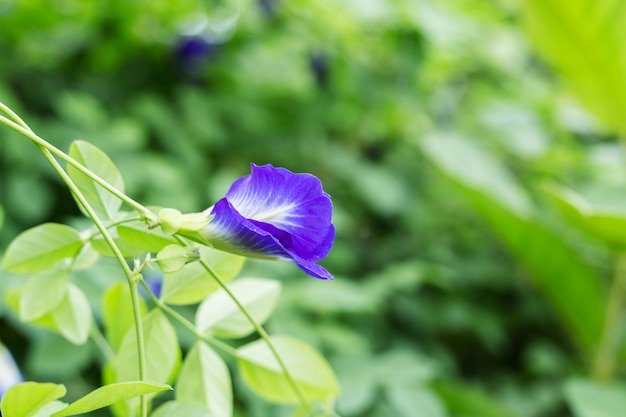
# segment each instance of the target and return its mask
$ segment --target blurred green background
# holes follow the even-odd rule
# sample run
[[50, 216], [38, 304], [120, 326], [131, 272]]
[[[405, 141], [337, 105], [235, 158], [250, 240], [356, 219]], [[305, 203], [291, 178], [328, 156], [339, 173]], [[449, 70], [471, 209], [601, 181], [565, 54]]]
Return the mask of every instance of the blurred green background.
[[[22, 116], [38, 134], [65, 151], [73, 140], [87, 140], [105, 151], [122, 171], [130, 195], [145, 204], [198, 212], [220, 198], [233, 180], [249, 172], [249, 163], [270, 164], [317, 175], [333, 198], [337, 240], [331, 253], [322, 263], [337, 276], [334, 282], [313, 281], [291, 265], [250, 262], [247, 273], [284, 280], [286, 289], [268, 329], [302, 338], [318, 347], [334, 366], [344, 389], [337, 408], [343, 417], [500, 417], [613, 416], [625, 406], [626, 390], [616, 385], [624, 371], [622, 254], [626, 245], [626, 178], [619, 138], [626, 139], [626, 8], [623, 1], [482, 0], [251, 0], [239, 2], [148, 0], [95, 2], [83, 0], [0, 0], [0, 99]], [[46, 221], [71, 222], [80, 215], [71, 197], [31, 142], [5, 128], [0, 128], [0, 254], [20, 231]], [[79, 349], [48, 333], [21, 325], [0, 301], [0, 338], [11, 349], [27, 379], [63, 382], [78, 395], [101, 383], [95, 348]], [[280, 414], [241, 388], [236, 392], [238, 416], [264, 417]], [[85, 278], [96, 297], [110, 278], [104, 273]], [[21, 280], [1, 272], [0, 294]]]

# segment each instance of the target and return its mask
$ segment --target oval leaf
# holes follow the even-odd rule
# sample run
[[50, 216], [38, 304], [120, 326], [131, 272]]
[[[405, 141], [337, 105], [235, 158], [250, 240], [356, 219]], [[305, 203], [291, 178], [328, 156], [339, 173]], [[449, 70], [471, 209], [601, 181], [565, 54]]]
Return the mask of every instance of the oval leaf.
[[[104, 327], [106, 337], [113, 349], [117, 351], [121, 344], [124, 337], [132, 326], [134, 322], [131, 297], [130, 291], [126, 282], [119, 282], [109, 288], [104, 295], [102, 307]], [[140, 308], [142, 315], [146, 312], [146, 307], [144, 302], [140, 299]]]
[[6, 417], [32, 417], [45, 405], [57, 399], [63, 397], [66, 393], [66, 389], [64, 385], [47, 383], [26, 382], [15, 385], [6, 392], [2, 398], [1, 409], [1, 414]]
[[[74, 141], [70, 147], [69, 156], [120, 191], [124, 193], [124, 185], [123, 180], [117, 168], [105, 153], [100, 150], [96, 147], [84, 141]], [[119, 199], [99, 185], [72, 165], [68, 164], [67, 168], [67, 172], [70, 177], [75, 183], [98, 217], [109, 220], [113, 218], [120, 208], [122, 203]], [[84, 212], [84, 209], [79, 205], [80, 209]]]
[[[202, 302], [196, 314], [196, 325], [201, 332], [211, 332], [219, 336], [237, 338], [246, 336], [254, 331], [254, 327], [232, 299], [224, 289], [220, 289], [211, 295]], [[281, 286], [278, 281], [256, 278], [242, 278], [230, 284], [229, 288], [241, 304], [243, 304], [255, 320], [260, 323], [265, 322], [271, 314], [279, 297]]]
[[[325, 400], [337, 396], [340, 391], [339, 385], [335, 375], [328, 363], [314, 348], [299, 340], [284, 336], [272, 336], [271, 341], [302, 394], [308, 401], [319, 400]], [[260, 396], [270, 401], [278, 403], [299, 403], [299, 398], [284, 374], [278, 362], [264, 340], [259, 340], [238, 349], [238, 362], [244, 381]]]
[[79, 399], [65, 408], [53, 414], [52, 417], [62, 417], [85, 413], [108, 406], [118, 401], [125, 400], [139, 396], [172, 389], [169, 385], [159, 384], [148, 382], [134, 381], [136, 382], [126, 382], [107, 385], [99, 388]]
[[19, 235], [9, 246], [3, 260], [2, 267], [8, 271], [21, 273], [42, 271], [52, 267], [64, 259], [75, 256], [82, 246], [82, 241], [78, 232], [74, 229], [68, 226], [52, 223], [47, 223], [27, 230]]
[[[180, 305], [197, 303], [201, 301], [210, 294], [220, 288], [219, 284], [215, 280], [211, 274], [206, 270], [200, 262], [195, 262], [186, 265], [180, 270], [170, 274], [165, 273], [161, 298], [165, 303]], [[201, 247], [200, 252], [201, 260], [211, 266], [224, 282], [228, 282], [237, 275], [243, 266], [245, 259], [244, 257], [219, 251], [206, 247]]]
[[88, 338], [92, 320], [91, 309], [87, 298], [82, 291], [72, 284], [69, 284], [68, 291], [64, 299], [52, 313], [52, 318], [58, 331], [69, 341], [77, 345], [84, 344]]
[[199, 341], [190, 351], [186, 357], [180, 373], [176, 387], [176, 399], [182, 402], [186, 402], [203, 404], [211, 413], [212, 417], [232, 417], [232, 388], [230, 376], [228, 369], [222, 358], [218, 355], [206, 344]]
[[41, 317], [54, 309], [61, 303], [67, 293], [69, 276], [69, 271], [57, 270], [49, 270], [30, 276], [23, 289], [20, 300], [20, 318], [24, 321], [30, 321]]

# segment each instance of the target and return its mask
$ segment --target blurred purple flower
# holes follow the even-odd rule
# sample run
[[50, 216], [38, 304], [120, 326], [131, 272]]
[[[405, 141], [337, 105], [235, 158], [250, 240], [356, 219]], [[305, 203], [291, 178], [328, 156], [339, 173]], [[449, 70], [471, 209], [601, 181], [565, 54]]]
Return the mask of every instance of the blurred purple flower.
[[294, 173], [284, 168], [276, 168], [271, 165], [258, 166], [251, 163], [251, 174], [243, 177], [234, 182], [225, 196], [204, 212], [215, 217], [203, 230], [201, 234], [217, 249], [256, 258], [269, 259], [282, 259], [294, 262], [309, 275], [322, 279], [334, 279], [326, 269], [315, 263], [325, 257], [331, 249], [335, 235], [335, 229], [331, 221], [332, 215], [332, 204], [330, 196], [323, 191], [321, 181], [311, 174]]
[[212, 41], [208, 36], [194, 35], [181, 37], [177, 45], [175, 51], [178, 63], [184, 74], [192, 78], [200, 76], [205, 67], [215, 56], [219, 47], [219, 43]]
[[22, 376], [9, 351], [0, 343], [0, 399], [9, 388], [18, 383], [23, 381]]

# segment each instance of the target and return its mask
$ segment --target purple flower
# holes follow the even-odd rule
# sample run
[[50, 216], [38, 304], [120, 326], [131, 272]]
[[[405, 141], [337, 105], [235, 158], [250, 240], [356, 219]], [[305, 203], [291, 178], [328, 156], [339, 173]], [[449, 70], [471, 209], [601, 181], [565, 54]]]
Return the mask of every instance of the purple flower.
[[258, 166], [251, 163], [251, 174], [241, 178], [234, 182], [224, 198], [205, 211], [215, 218], [202, 231], [203, 236], [217, 249], [256, 258], [269, 259], [283, 259], [293, 261], [303, 270], [310, 275], [321, 279], [334, 279], [326, 269], [315, 263], [325, 257], [331, 249], [335, 234], [335, 228], [331, 222], [332, 212], [332, 203], [329, 195], [323, 191], [321, 181], [311, 174], [294, 173], [284, 168], [276, 168], [271, 165]]

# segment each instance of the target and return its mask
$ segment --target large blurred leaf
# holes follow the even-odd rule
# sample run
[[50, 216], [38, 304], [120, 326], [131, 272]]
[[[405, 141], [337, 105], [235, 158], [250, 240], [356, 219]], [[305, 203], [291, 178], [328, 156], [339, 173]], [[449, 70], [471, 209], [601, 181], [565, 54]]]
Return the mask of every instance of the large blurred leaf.
[[[271, 340], [302, 394], [308, 401], [319, 400], [326, 400], [337, 396], [340, 390], [338, 382], [333, 371], [323, 357], [315, 349], [303, 342], [286, 336], [272, 336]], [[275, 357], [264, 340], [259, 340], [238, 349], [238, 362], [244, 381], [260, 396], [274, 402], [292, 404], [299, 403], [299, 398], [288, 381]]]
[[481, 417], [518, 417], [518, 415], [496, 400], [490, 395], [478, 388], [464, 385], [446, 382], [440, 382], [432, 384], [433, 388], [452, 415], [472, 416]]
[[[106, 337], [114, 350], [117, 350], [121, 344], [124, 337], [133, 324], [134, 320], [130, 290], [126, 282], [119, 282], [107, 290], [103, 297], [102, 306], [102, 311]], [[144, 301], [140, 300], [140, 310], [144, 313], [146, 309]]]
[[88, 299], [80, 289], [73, 284], [69, 284], [67, 292], [61, 302], [52, 313], [52, 318], [58, 331], [68, 340], [74, 344], [81, 345], [87, 341], [92, 323], [92, 317], [91, 310]]
[[[124, 192], [124, 184], [121, 175], [116, 167], [106, 154], [94, 146], [84, 141], [76, 141], [72, 143], [69, 152], [70, 156], [121, 192]], [[70, 164], [68, 164], [67, 169], [68, 175], [71, 177], [98, 217], [106, 220], [113, 219], [122, 204], [121, 200], [102, 187]], [[79, 205], [83, 213], [84, 209]]]
[[39, 318], [54, 309], [64, 298], [68, 287], [69, 271], [53, 269], [35, 274], [30, 277], [23, 289], [20, 301], [20, 318], [24, 321], [29, 321]]
[[539, 289], [552, 305], [580, 348], [587, 352], [592, 352], [602, 333], [606, 294], [599, 277], [581, 259], [579, 255], [558, 235], [536, 219], [526, 196], [505, 169], [486, 153], [468, 140], [442, 135], [435, 135], [425, 138], [421, 143], [422, 149], [433, 162], [447, 175], [457, 183], [476, 209], [489, 223], [530, 274]]
[[571, 380], [565, 386], [565, 395], [567, 402], [572, 410], [575, 417], [619, 417], [623, 416], [626, 409], [626, 386], [614, 384], [608, 385], [601, 385], [583, 380]]
[[622, 0], [575, 0], [571, 1], [551, 0], [529, 0], [522, 2], [529, 34], [540, 53], [566, 77], [573, 90], [595, 115], [613, 128], [624, 134], [626, 130], [626, 48], [626, 3]]
[[1, 266], [8, 271], [15, 272], [36, 272], [50, 268], [62, 260], [76, 255], [82, 246], [82, 241], [78, 232], [69, 226], [52, 223], [47, 223], [27, 230], [16, 237], [8, 248]]

